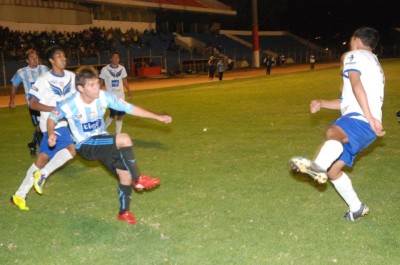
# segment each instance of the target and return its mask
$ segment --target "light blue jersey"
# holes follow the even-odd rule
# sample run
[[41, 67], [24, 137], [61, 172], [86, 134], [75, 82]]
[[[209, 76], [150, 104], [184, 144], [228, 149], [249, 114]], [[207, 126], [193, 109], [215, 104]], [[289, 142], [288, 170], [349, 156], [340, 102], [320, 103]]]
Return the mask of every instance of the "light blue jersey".
[[31, 68], [28, 66], [19, 69], [14, 75], [11, 80], [12, 85], [14, 86], [18, 86], [22, 84], [24, 88], [26, 100], [29, 107], [29, 91], [30, 89], [38, 78], [40, 76], [45, 73], [49, 71], [48, 67], [44, 65], [39, 65], [35, 68]]
[[104, 90], [100, 90], [99, 97], [89, 104], [84, 103], [81, 98], [79, 92], [74, 94], [74, 95], [66, 100], [59, 103], [56, 109], [52, 111], [49, 118], [50, 118], [57, 122], [61, 119], [65, 118], [67, 119], [76, 144], [76, 149], [79, 149], [82, 143], [89, 138], [96, 135], [106, 134], [109, 133], [105, 130], [104, 115], [108, 107], [109, 108], [130, 113], [132, 112], [134, 106], [127, 102]]

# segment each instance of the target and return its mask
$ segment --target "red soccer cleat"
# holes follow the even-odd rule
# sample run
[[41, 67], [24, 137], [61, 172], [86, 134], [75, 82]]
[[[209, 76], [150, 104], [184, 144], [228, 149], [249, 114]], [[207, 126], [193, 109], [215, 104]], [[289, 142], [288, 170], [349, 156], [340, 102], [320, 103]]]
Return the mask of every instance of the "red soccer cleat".
[[118, 219], [126, 222], [130, 224], [136, 224], [136, 222], [135, 218], [129, 211], [125, 211], [123, 214], [119, 214], [118, 212]]
[[152, 188], [156, 186], [160, 183], [160, 179], [158, 178], [153, 178], [149, 176], [140, 176], [137, 183], [133, 183], [133, 186], [136, 190], [141, 191], [144, 189], [148, 189]]

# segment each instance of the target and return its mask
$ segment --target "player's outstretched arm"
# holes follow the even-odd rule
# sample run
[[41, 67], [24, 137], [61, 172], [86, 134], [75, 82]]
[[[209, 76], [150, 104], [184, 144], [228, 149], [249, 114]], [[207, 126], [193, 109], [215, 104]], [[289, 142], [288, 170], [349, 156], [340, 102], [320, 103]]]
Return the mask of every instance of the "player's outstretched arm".
[[153, 113], [142, 108], [137, 106], [135, 106], [132, 111], [131, 114], [132, 115], [141, 117], [154, 119], [165, 123], [170, 123], [172, 122], [172, 118], [168, 115], [161, 115]]
[[334, 110], [339, 110], [340, 108], [340, 100], [338, 99], [334, 99], [336, 100], [312, 100], [310, 104], [310, 111], [311, 113], [315, 113], [319, 111], [322, 108]]

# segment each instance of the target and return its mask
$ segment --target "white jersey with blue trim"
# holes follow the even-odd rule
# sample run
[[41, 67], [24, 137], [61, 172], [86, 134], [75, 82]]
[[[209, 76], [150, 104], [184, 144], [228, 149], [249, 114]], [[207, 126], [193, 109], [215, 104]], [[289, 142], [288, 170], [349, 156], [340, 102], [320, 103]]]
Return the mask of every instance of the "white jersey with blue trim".
[[24, 88], [26, 100], [29, 107], [29, 99], [28, 95], [30, 89], [39, 77], [43, 74], [49, 71], [48, 67], [44, 65], [39, 65], [35, 68], [32, 68], [28, 66], [19, 69], [14, 75], [11, 80], [12, 85], [14, 86], [18, 86], [22, 84]]
[[[48, 72], [38, 78], [38, 79], [29, 91], [29, 97], [34, 97], [40, 103], [44, 105], [52, 107], [56, 107], [57, 103], [71, 96], [76, 92], [75, 81], [75, 75], [72, 71], [64, 70], [64, 74], [60, 77], [51, 71]], [[40, 122], [40, 128], [42, 132], [47, 132], [47, 119], [49, 115], [49, 112], [41, 111]], [[67, 126], [67, 121], [63, 121], [58, 123], [56, 128]]]
[[66, 118], [69, 124], [71, 132], [74, 138], [76, 144], [76, 148], [79, 149], [82, 143], [90, 137], [103, 134], [107, 134], [109, 133], [105, 130], [104, 115], [107, 109], [110, 108], [128, 113], [131, 113], [134, 106], [110, 93], [108, 91], [100, 90], [99, 97], [89, 104], [82, 101], [80, 94], [80, 92], [78, 92], [70, 98], [60, 103], [57, 108], [51, 113], [50, 118], [57, 122], [61, 119]]
[[104, 67], [103, 67], [99, 76], [100, 78], [104, 80], [105, 84], [106, 90], [122, 98], [123, 99], [125, 99], [124, 89], [122, 79], [127, 77], [127, 73], [125, 67], [121, 65], [114, 67], [110, 64]]
[[369, 107], [374, 118], [382, 121], [382, 108], [384, 97], [384, 91], [385, 79], [383, 71], [377, 57], [372, 52], [365, 50], [354, 50], [356, 51], [351, 51], [345, 54], [345, 58], [343, 64], [343, 89], [341, 99], [341, 111], [342, 115], [355, 112], [364, 116], [359, 116], [356, 118], [366, 121], [364, 114], [354, 94], [349, 78], [349, 72], [354, 71], [359, 73], [361, 81], [367, 96]]

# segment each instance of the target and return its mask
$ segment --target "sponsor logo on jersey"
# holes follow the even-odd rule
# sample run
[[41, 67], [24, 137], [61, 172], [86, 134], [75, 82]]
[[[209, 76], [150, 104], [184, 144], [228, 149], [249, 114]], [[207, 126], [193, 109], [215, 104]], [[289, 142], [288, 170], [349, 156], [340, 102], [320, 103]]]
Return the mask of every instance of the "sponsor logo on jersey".
[[119, 80], [112, 80], [111, 83], [112, 87], [119, 87]]
[[97, 129], [101, 127], [101, 119], [96, 120], [91, 122], [83, 123], [82, 126], [84, 132], [89, 132]]

